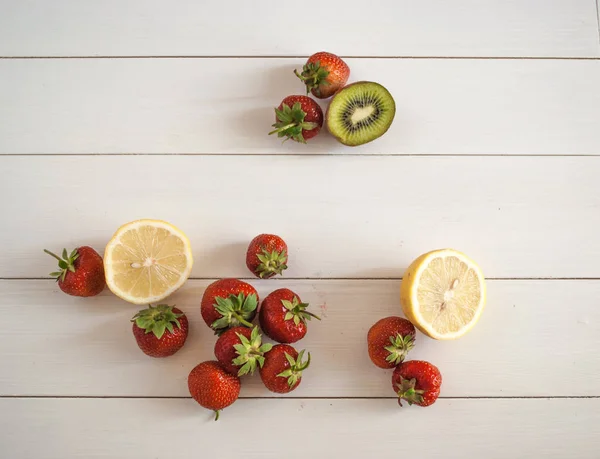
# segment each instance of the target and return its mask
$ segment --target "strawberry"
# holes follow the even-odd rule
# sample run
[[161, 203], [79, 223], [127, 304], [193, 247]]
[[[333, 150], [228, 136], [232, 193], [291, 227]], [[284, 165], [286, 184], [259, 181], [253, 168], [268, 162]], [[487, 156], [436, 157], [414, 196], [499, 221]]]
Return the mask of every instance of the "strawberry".
[[149, 306], [149, 308], [139, 311], [132, 319], [133, 324], [132, 327], [134, 336], [139, 347], [146, 355], [153, 357], [167, 357], [172, 355], [182, 348], [187, 338], [189, 329], [188, 320], [184, 313], [179, 309], [168, 305], [162, 304], [155, 307]]
[[204, 292], [201, 303], [201, 313], [207, 325], [218, 333], [222, 333], [225, 329], [241, 325], [251, 328], [254, 326], [251, 323], [255, 316], [258, 303], [258, 292], [249, 284], [240, 280], [228, 278], [219, 280], [209, 285]]
[[323, 123], [323, 113], [321, 107], [312, 99], [306, 96], [300, 95], [292, 95], [283, 99], [279, 107], [275, 109], [276, 121], [272, 126], [276, 129], [268, 133], [269, 135], [277, 133], [277, 137], [287, 137], [284, 141], [290, 139], [298, 142], [303, 143], [317, 135], [322, 127]]
[[273, 392], [280, 393], [288, 393], [295, 389], [301, 382], [302, 372], [310, 365], [310, 353], [308, 353], [307, 361], [303, 363], [304, 350], [297, 352], [295, 348], [286, 344], [278, 344], [265, 354], [265, 360], [264, 364], [259, 370], [261, 378], [266, 388]]
[[281, 237], [270, 234], [260, 234], [251, 241], [248, 248], [246, 256], [246, 264], [249, 270], [257, 277], [267, 279], [272, 277], [277, 274], [281, 275], [287, 267], [287, 245]]
[[188, 377], [188, 386], [191, 397], [202, 406], [215, 412], [215, 420], [218, 420], [221, 410], [229, 406], [235, 402], [239, 395], [241, 384], [238, 377], [227, 372], [218, 361], [206, 361], [201, 363], [192, 369]]
[[315, 97], [323, 99], [330, 97], [338, 90], [345, 86], [348, 80], [350, 74], [350, 70], [347, 64], [340, 58], [334, 54], [326, 52], [319, 52], [310, 56], [305, 64], [301, 73], [296, 70], [293, 72], [305, 83], [308, 95], [309, 90]]
[[293, 343], [303, 338], [307, 333], [306, 321], [313, 317], [319, 320], [321, 318], [310, 312], [306, 311], [308, 303], [302, 303], [298, 295], [289, 289], [283, 288], [274, 291], [265, 298], [262, 303], [259, 314], [259, 319], [260, 325], [263, 331], [267, 336], [276, 341], [282, 343]]
[[262, 367], [264, 363], [264, 354], [272, 349], [272, 345], [268, 343], [262, 344], [262, 337], [257, 326], [251, 330], [247, 327], [239, 326], [227, 330], [219, 337], [215, 345], [214, 352], [218, 360], [228, 372], [242, 376], [248, 374], [253, 374], [257, 367]]
[[402, 406], [401, 401], [406, 400], [410, 405], [415, 404], [421, 406], [428, 406], [434, 403], [437, 399], [439, 395], [442, 382], [442, 377], [438, 368], [430, 363], [425, 361], [414, 360], [401, 363], [394, 371], [392, 377], [392, 385], [393, 389], [398, 395], [398, 403]]
[[62, 258], [47, 250], [43, 251], [58, 260], [59, 271], [51, 273], [50, 276], [55, 277], [61, 290], [70, 295], [84, 297], [94, 296], [102, 292], [106, 284], [102, 257], [92, 248], [88, 246], [83, 246], [73, 250], [69, 256], [67, 250], [63, 248]]
[[369, 355], [373, 363], [380, 368], [392, 368], [403, 362], [408, 352], [414, 347], [415, 337], [415, 329], [411, 322], [403, 318], [392, 316], [381, 319], [372, 326], [368, 332], [367, 338]]

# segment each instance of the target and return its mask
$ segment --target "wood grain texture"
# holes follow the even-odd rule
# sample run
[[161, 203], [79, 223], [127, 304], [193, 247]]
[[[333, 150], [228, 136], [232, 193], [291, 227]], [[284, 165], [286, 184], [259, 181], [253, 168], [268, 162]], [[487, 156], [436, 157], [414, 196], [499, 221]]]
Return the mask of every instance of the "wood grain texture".
[[599, 44], [600, 42], [600, 0], [596, 0], [596, 6], [597, 20], [599, 36]]
[[[600, 298], [600, 190], [597, 177], [600, 166], [600, 52], [598, 6], [596, 0], [434, 0], [328, 1], [308, 20], [289, 20], [290, 8], [275, 0], [252, 2], [143, 1], [0, 0], [0, 248], [0, 312], [5, 321], [0, 336], [0, 457], [45, 459], [237, 457], [258, 458], [380, 458], [597, 459], [600, 448]], [[310, 323], [308, 336], [296, 346], [312, 352], [312, 363], [297, 391], [283, 398], [265, 390], [258, 377], [244, 381], [241, 400], [225, 411], [219, 424], [188, 397], [187, 376], [193, 365], [212, 357], [215, 338], [199, 316], [201, 294], [214, 277], [249, 276], [243, 259], [248, 240], [264, 231], [282, 234], [291, 246], [288, 278], [254, 282], [262, 298], [275, 288], [290, 287], [324, 319]], [[169, 359], [150, 359], [136, 347], [129, 320], [138, 309], [106, 292], [90, 300], [65, 296], [47, 276], [55, 263], [40, 250], [90, 244], [100, 251], [119, 224], [144, 216], [169, 220], [190, 235], [196, 261], [192, 279], [169, 300], [188, 313], [192, 331], [184, 349]], [[443, 372], [442, 398], [430, 409], [398, 408], [390, 383], [391, 372], [375, 368], [368, 359], [365, 340], [368, 327], [381, 317], [401, 314], [398, 293], [402, 271], [419, 253], [448, 245], [463, 250], [480, 263], [488, 279], [488, 304], [479, 324], [463, 339], [442, 343], [419, 335], [411, 358], [430, 360]], [[304, 91], [291, 71], [303, 65], [304, 56], [324, 48], [348, 57], [353, 80], [378, 80], [394, 94], [398, 109], [391, 131], [376, 142], [354, 149], [341, 146], [325, 133], [308, 146], [284, 144], [266, 135], [273, 120], [273, 108], [284, 96]], [[299, 433], [264, 435], [272, 426], [301, 426]]]
[[0, 277], [46, 277], [55, 266], [53, 260], [42, 252], [43, 248], [55, 250], [89, 244], [101, 251], [119, 225], [138, 218], [161, 218], [178, 226], [190, 237], [195, 260], [192, 277], [249, 276], [244, 260], [248, 242], [261, 231], [281, 234], [290, 246], [290, 267], [285, 276], [300, 278], [363, 278], [400, 277], [413, 259], [426, 251], [449, 246], [466, 252], [480, 264], [486, 277], [600, 277], [600, 241], [597, 236], [600, 220], [599, 157], [429, 157], [249, 156], [232, 157], [216, 156], [0, 156], [1, 183], [0, 215], [7, 216], [0, 227], [0, 246], [4, 247], [0, 265]]
[[302, 59], [77, 59], [55, 60], [0, 60], [0, 101], [0, 154], [53, 153], [212, 153], [260, 154], [311, 153], [362, 154], [554, 154], [558, 155], [597, 154], [600, 150], [600, 110], [600, 61], [514, 60], [421, 60], [349, 59], [353, 80], [377, 80], [389, 89], [397, 102], [396, 117], [390, 131], [383, 137], [369, 144], [354, 148], [342, 146], [325, 132], [308, 145], [285, 143], [267, 134], [274, 119], [273, 109], [286, 95], [303, 92], [303, 87], [291, 71], [302, 64]]
[[[499, 459], [513, 458], [578, 459], [596, 459], [600, 444], [600, 400], [444, 400], [426, 409], [416, 407], [401, 409], [391, 400], [242, 400], [224, 411], [219, 422], [212, 422], [209, 413], [189, 400], [35, 400], [0, 399], [0, 410], [11, 415], [0, 417], [0, 437], [6, 457], [34, 457], [38, 459], [95, 458], [148, 459], [215, 457], [240, 457], [260, 459], [288, 459], [336, 457], [396, 459], [400, 450], [405, 457], [461, 459], [465, 457]], [[298, 440], [293, 441], [276, 426], [302, 425]], [[261, 429], [248, 427], [250, 420], [256, 420]]]
[[167, 1], [130, 1], [125, 4], [116, 0], [99, 2], [71, 0], [62, 0], [49, 3], [42, 0], [22, 0], [6, 3], [0, 21], [0, 56], [91, 56], [252, 55], [307, 55], [324, 47], [344, 55], [389, 56], [513, 56], [589, 57], [599, 55], [594, 0], [493, 0], [427, 1], [391, 0], [378, 1], [371, 6], [372, 20], [365, 20], [365, 3], [357, 0], [332, 0], [320, 5], [317, 14], [310, 14], [302, 21], [280, 2], [273, 0], [257, 2], [196, 2], [189, 0], [178, 2], [176, 9]]
[[[202, 321], [199, 310], [200, 299], [209, 281], [190, 281], [168, 301], [187, 313], [190, 323], [190, 335], [184, 348], [173, 357], [158, 360], [147, 357], [136, 347], [129, 320], [138, 309], [106, 292], [99, 297], [84, 299], [65, 296], [52, 281], [0, 281], [0, 314], [10, 318], [10, 324], [0, 336], [2, 371], [0, 378], [0, 395], [40, 396], [188, 396], [187, 379], [190, 370], [201, 361], [213, 359], [214, 335]], [[480, 321], [469, 335], [452, 342], [434, 341], [419, 334], [410, 358], [428, 360], [439, 367], [443, 375], [442, 397], [600, 396], [600, 311], [596, 304], [600, 293], [600, 281], [488, 281], [488, 303]], [[271, 281], [254, 282], [262, 298], [276, 288], [287, 287], [297, 293], [323, 320], [310, 322], [308, 335], [296, 345], [298, 350], [305, 348], [312, 353], [311, 367], [305, 372], [301, 386], [290, 395], [296, 397], [395, 397], [391, 385], [391, 372], [376, 368], [369, 360], [366, 347], [366, 334], [371, 325], [383, 317], [402, 314], [399, 304], [399, 281]], [[275, 395], [264, 388], [259, 377], [243, 379], [243, 397], [271, 397]]]

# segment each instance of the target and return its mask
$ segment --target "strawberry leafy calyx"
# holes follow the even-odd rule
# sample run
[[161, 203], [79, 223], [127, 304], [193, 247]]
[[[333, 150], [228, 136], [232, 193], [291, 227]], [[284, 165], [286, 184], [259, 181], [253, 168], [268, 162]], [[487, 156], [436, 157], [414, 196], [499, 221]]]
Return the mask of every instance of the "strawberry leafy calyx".
[[295, 359], [285, 351], [285, 356], [290, 366], [290, 367], [277, 375], [279, 377], [283, 377], [287, 378], [288, 385], [292, 388], [297, 384], [301, 377], [303, 371], [309, 367], [311, 358], [309, 352], [307, 355], [307, 360], [303, 363], [303, 358], [305, 350], [299, 351], [299, 353], [296, 359]]
[[314, 90], [317, 96], [320, 96], [320, 85], [329, 85], [327, 78], [331, 72], [325, 67], [321, 66], [320, 60], [315, 62], [310, 62], [304, 65], [301, 74], [296, 70], [294, 70], [295, 75], [306, 85], [307, 90], [307, 94], [312, 90]]
[[46, 249], [43, 251], [58, 260], [58, 264], [60, 271], [50, 273], [50, 275], [60, 281], [64, 281], [66, 276], [67, 272], [75, 273], [75, 269], [74, 262], [79, 258], [79, 254], [77, 249], [73, 250], [70, 255], [68, 253], [66, 249], [63, 249], [62, 254], [62, 258]]
[[234, 347], [238, 356], [232, 362], [234, 365], [239, 366], [238, 376], [243, 376], [247, 374], [253, 375], [258, 365], [261, 369], [265, 361], [264, 354], [272, 349], [273, 345], [269, 343], [262, 343], [262, 337], [259, 331], [258, 327], [253, 327], [251, 334], [250, 339], [240, 333], [236, 333], [241, 343], [242, 344], [235, 344]]
[[400, 381], [401, 382], [397, 384], [398, 392], [397, 391], [399, 405], [402, 406], [401, 400], [407, 401], [409, 405], [418, 404], [422, 403], [424, 399], [423, 397], [424, 391], [415, 389], [416, 382], [415, 378], [410, 379], [406, 379], [401, 377]]
[[146, 334], [153, 333], [156, 338], [160, 340], [166, 331], [172, 334], [175, 332], [174, 325], [181, 329], [181, 324], [179, 320], [184, 314], [174, 312], [173, 307], [165, 304], [161, 304], [154, 307], [149, 304], [149, 307], [138, 312], [131, 320], [133, 322], [140, 328], [145, 330]]
[[256, 294], [251, 294], [247, 296], [243, 293], [239, 293], [238, 295], [232, 294], [227, 298], [215, 297], [215, 310], [222, 316], [210, 325], [217, 333], [222, 332], [231, 327], [240, 326], [245, 326], [249, 328], [254, 328], [250, 322], [254, 316], [258, 304], [258, 300]]
[[306, 310], [309, 305], [308, 303], [301, 303], [297, 296], [294, 296], [293, 301], [285, 300], [281, 300], [282, 304], [287, 311], [284, 317], [284, 320], [293, 320], [295, 324], [299, 326], [300, 322], [306, 323], [307, 320], [311, 320], [313, 317], [319, 320], [322, 320], [318, 316]]
[[290, 139], [294, 140], [301, 143], [307, 143], [302, 134], [302, 130], [311, 130], [318, 127], [317, 123], [305, 121], [306, 113], [302, 109], [300, 102], [296, 102], [292, 107], [286, 104], [282, 104], [281, 110], [275, 108], [277, 122], [272, 125], [276, 129], [270, 132], [269, 135], [277, 133], [277, 137], [287, 137], [284, 141]]
[[390, 336], [389, 339], [391, 345], [384, 348], [390, 354], [386, 357], [386, 361], [395, 364], [393, 365], [398, 365], [403, 362], [407, 355], [410, 350], [413, 349], [415, 343], [414, 336], [408, 334], [404, 336], [397, 332], [396, 336]]
[[260, 278], [270, 277], [277, 274], [281, 275], [286, 268], [287, 270], [287, 252], [285, 249], [280, 252], [276, 251], [269, 252], [268, 250], [262, 248], [262, 253], [256, 255], [260, 263], [256, 269]]

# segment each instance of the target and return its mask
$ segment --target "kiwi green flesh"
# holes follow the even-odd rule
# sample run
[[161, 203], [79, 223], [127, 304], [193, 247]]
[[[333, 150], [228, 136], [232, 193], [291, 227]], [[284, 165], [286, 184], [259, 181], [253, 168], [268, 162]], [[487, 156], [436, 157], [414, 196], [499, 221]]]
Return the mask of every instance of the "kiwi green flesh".
[[358, 82], [347, 86], [336, 93], [329, 104], [327, 115], [327, 125], [329, 130], [341, 143], [352, 146], [362, 145], [376, 139], [384, 134], [389, 128], [395, 116], [395, 102], [388, 90], [378, 83], [370, 82]]

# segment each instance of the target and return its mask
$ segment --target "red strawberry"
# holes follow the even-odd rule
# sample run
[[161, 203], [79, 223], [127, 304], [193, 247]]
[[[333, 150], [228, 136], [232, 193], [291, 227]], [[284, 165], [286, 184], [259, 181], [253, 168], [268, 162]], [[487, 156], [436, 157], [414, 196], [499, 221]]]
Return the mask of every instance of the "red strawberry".
[[350, 74], [350, 70], [347, 64], [340, 58], [334, 54], [326, 52], [318, 52], [309, 57], [300, 74], [295, 69], [294, 72], [305, 84], [307, 88], [307, 95], [309, 91], [316, 97], [323, 99], [330, 97], [338, 90], [345, 86], [348, 80]]
[[246, 258], [246, 264], [249, 270], [257, 277], [267, 279], [272, 277], [277, 274], [281, 275], [284, 270], [287, 269], [287, 245], [281, 237], [270, 234], [260, 234], [251, 241], [248, 248]]
[[58, 284], [61, 290], [69, 295], [85, 297], [94, 296], [102, 292], [106, 284], [102, 257], [92, 248], [87, 246], [82, 246], [72, 251], [69, 256], [65, 248], [62, 253], [62, 258], [47, 250], [44, 251], [58, 260], [59, 271], [49, 274], [53, 277], [57, 278]]
[[307, 332], [306, 321], [313, 317], [319, 320], [321, 318], [307, 311], [308, 303], [302, 303], [298, 295], [289, 289], [283, 288], [274, 291], [265, 298], [262, 303], [259, 314], [259, 320], [262, 330], [267, 336], [276, 341], [282, 343], [293, 343], [303, 338]]
[[188, 320], [184, 313], [177, 308], [163, 304], [155, 307], [149, 306], [149, 308], [141, 310], [133, 317], [132, 322], [134, 322], [132, 326], [134, 336], [139, 347], [146, 355], [153, 357], [167, 357], [172, 355], [182, 348], [187, 338], [189, 329]]
[[283, 99], [279, 107], [275, 109], [276, 119], [276, 123], [272, 125], [276, 129], [270, 132], [269, 135], [277, 133], [278, 137], [286, 137], [286, 140], [291, 139], [298, 142], [303, 143], [317, 135], [322, 127], [323, 123], [323, 113], [321, 107], [312, 99], [306, 96], [300, 95], [292, 95]]
[[240, 326], [229, 329], [222, 334], [218, 339], [215, 345], [214, 351], [215, 355], [224, 368], [229, 372], [241, 376], [248, 374], [253, 374], [257, 367], [262, 367], [264, 363], [264, 354], [272, 349], [272, 345], [268, 343], [262, 344], [262, 337], [257, 326], [250, 330], [249, 328]]
[[241, 384], [238, 377], [227, 372], [219, 362], [215, 361], [207, 361], [201, 363], [192, 369], [188, 377], [188, 385], [189, 391], [193, 399], [197, 401], [200, 405], [215, 412], [215, 420], [218, 420], [220, 411], [234, 403], [237, 399], [239, 395]]
[[421, 406], [428, 406], [434, 403], [437, 399], [439, 395], [442, 382], [442, 377], [437, 367], [426, 361], [413, 360], [402, 363], [394, 370], [392, 377], [392, 385], [393, 389], [398, 395], [398, 403], [402, 406], [401, 401], [406, 400], [410, 405], [415, 404]]
[[259, 370], [261, 378], [266, 388], [273, 392], [280, 393], [288, 393], [295, 389], [301, 382], [302, 372], [310, 365], [310, 353], [308, 353], [307, 361], [303, 362], [304, 349], [299, 354], [294, 347], [284, 344], [278, 344], [265, 354], [265, 360], [264, 364]]
[[254, 326], [251, 323], [256, 314], [256, 309], [258, 305], [258, 293], [250, 284], [236, 279], [221, 279], [209, 285], [204, 292], [201, 303], [201, 313], [207, 325], [218, 333], [223, 331], [228, 328], [243, 325], [251, 328]]
[[392, 316], [381, 319], [372, 326], [367, 335], [368, 349], [369, 355], [373, 363], [380, 368], [392, 368], [403, 362], [408, 352], [414, 347], [415, 333], [415, 329], [411, 322], [403, 318]]

